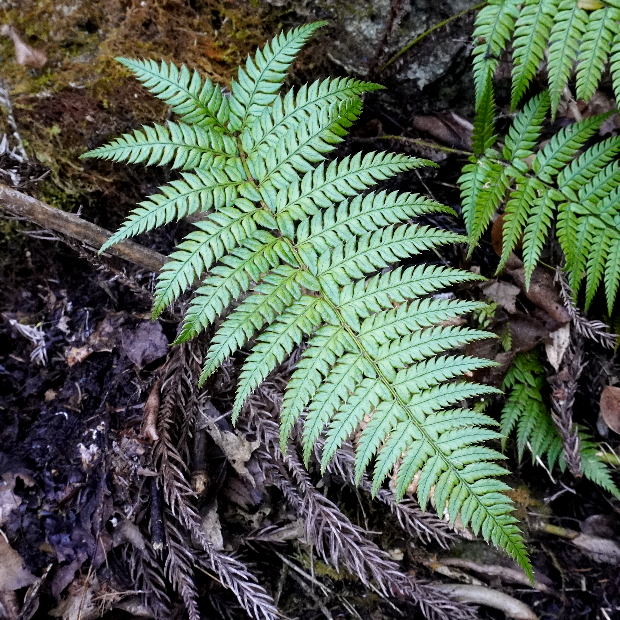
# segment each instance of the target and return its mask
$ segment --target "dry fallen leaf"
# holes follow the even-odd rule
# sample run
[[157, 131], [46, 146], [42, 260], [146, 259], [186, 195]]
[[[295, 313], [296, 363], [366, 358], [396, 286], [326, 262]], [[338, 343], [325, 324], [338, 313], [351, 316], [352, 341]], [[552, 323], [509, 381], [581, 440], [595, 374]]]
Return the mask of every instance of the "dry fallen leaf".
[[620, 548], [616, 542], [612, 540], [580, 533], [576, 537], [571, 539], [572, 544], [587, 552], [597, 562], [616, 565], [620, 564]]
[[20, 555], [11, 547], [4, 534], [0, 530], [0, 592], [9, 592], [23, 588], [30, 585], [36, 581], [36, 577], [26, 568]]
[[16, 474], [8, 472], [3, 474], [0, 483], [0, 527], [4, 524], [9, 514], [20, 506], [22, 501], [20, 497], [14, 491], [16, 482], [18, 477], [22, 479], [24, 485], [29, 487], [34, 485], [34, 481], [29, 475], [20, 473]]
[[88, 339], [87, 343], [80, 347], [72, 347], [66, 355], [68, 365], [72, 366], [85, 360], [92, 352], [111, 352], [117, 346], [120, 336], [120, 328], [127, 316], [122, 313], [108, 313]]
[[550, 333], [551, 343], [547, 342], [545, 345], [546, 352], [549, 362], [558, 373], [559, 371], [560, 365], [567, 349], [570, 343], [570, 323], [562, 326], [558, 329]]
[[612, 386], [606, 386], [603, 390], [600, 400], [600, 414], [603, 419], [609, 428], [620, 435], [620, 388]]
[[559, 326], [570, 322], [571, 319], [569, 314], [562, 302], [559, 291], [555, 286], [553, 273], [541, 267], [536, 267], [532, 275], [529, 289], [526, 288], [524, 268], [511, 269], [507, 269], [507, 273], [513, 278], [515, 282], [522, 290], [528, 299], [537, 306], [545, 311]]
[[471, 142], [473, 130], [471, 123], [452, 112], [448, 112], [437, 116], [413, 116], [412, 123], [413, 128], [429, 134], [441, 142], [457, 148], [471, 150]]
[[201, 517], [201, 530], [212, 545], [218, 550], [222, 550], [224, 545], [219, 516], [217, 499], [214, 500], [201, 509], [200, 513]]
[[41, 69], [47, 62], [47, 57], [42, 51], [34, 49], [23, 41], [14, 27], [8, 24], [4, 24], [0, 30], [1, 35], [10, 37], [13, 42], [15, 50], [15, 55], [17, 63], [23, 66], [30, 68]]
[[123, 330], [122, 335], [122, 349], [130, 360], [139, 366], [150, 363], [166, 355], [168, 351], [169, 344], [161, 325], [158, 321], [144, 321], [134, 330]]
[[492, 280], [480, 286], [480, 288], [485, 295], [497, 303], [512, 314], [516, 313], [516, 299], [520, 292], [520, 288], [508, 282], [502, 281]]
[[71, 585], [65, 599], [61, 600], [57, 607], [48, 612], [50, 616], [62, 618], [62, 620], [93, 620], [103, 615], [105, 607], [101, 608], [97, 603], [96, 597], [99, 590], [99, 584], [96, 574], [88, 577], [78, 577]]
[[248, 441], [241, 433], [233, 432], [226, 428], [227, 422], [223, 420], [213, 405], [209, 401], [200, 413], [200, 417], [196, 424], [196, 431], [206, 430], [216, 444], [223, 452], [229, 462], [238, 474], [255, 487], [255, 481], [246, 466], [252, 454], [260, 444], [259, 440]]

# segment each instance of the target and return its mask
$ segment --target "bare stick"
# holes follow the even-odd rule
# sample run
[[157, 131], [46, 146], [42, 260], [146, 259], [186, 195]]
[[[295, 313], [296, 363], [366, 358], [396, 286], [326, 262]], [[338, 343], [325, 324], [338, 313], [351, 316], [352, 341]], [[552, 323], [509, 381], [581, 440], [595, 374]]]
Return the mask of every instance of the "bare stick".
[[[59, 232], [98, 249], [112, 236], [110, 232], [75, 215], [52, 207], [30, 196], [0, 183], [0, 206], [13, 215], [23, 218], [44, 228]], [[158, 272], [166, 262], [167, 258], [157, 252], [130, 241], [123, 241], [105, 251], [111, 254], [120, 257], [152, 272]]]

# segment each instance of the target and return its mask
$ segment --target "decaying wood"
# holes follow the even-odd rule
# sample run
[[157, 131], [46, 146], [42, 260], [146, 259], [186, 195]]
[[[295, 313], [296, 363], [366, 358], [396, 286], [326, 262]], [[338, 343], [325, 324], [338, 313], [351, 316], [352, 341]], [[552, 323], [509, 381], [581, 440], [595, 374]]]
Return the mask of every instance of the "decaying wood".
[[[97, 249], [101, 247], [112, 235], [110, 232], [73, 214], [52, 207], [28, 195], [0, 183], [0, 206], [12, 215], [25, 219], [44, 228], [53, 230], [78, 240]], [[161, 254], [131, 241], [123, 241], [105, 251], [110, 254], [124, 259], [150, 271], [157, 272], [162, 268], [167, 258]]]

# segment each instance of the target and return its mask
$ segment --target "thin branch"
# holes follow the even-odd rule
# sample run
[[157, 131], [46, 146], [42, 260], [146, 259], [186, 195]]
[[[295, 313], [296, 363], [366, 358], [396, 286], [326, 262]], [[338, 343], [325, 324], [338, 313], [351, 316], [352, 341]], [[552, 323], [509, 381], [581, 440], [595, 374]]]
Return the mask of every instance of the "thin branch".
[[[73, 214], [52, 207], [34, 198], [0, 183], [0, 206], [12, 215], [23, 218], [44, 228], [54, 230], [98, 249], [112, 236], [110, 232]], [[131, 241], [123, 241], [108, 249], [106, 252], [124, 259], [150, 271], [159, 272], [168, 259], [161, 254]]]

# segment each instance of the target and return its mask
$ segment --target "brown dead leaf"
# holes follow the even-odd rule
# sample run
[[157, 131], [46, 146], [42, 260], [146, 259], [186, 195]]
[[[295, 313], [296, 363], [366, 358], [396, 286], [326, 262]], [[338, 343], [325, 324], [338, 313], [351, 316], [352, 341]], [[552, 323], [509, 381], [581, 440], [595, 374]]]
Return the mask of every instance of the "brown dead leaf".
[[0, 527], [5, 523], [7, 518], [10, 513], [21, 505], [22, 500], [15, 492], [15, 486], [17, 478], [21, 478], [25, 486], [30, 487], [34, 485], [34, 481], [29, 475], [20, 473], [16, 474], [8, 472], [3, 474], [0, 483]]
[[620, 548], [616, 542], [612, 540], [581, 533], [571, 539], [572, 544], [578, 547], [582, 550], [586, 552], [597, 562], [616, 565], [620, 564]]
[[168, 351], [169, 344], [161, 325], [158, 321], [144, 321], [133, 331], [123, 330], [122, 335], [122, 348], [124, 352], [130, 360], [139, 366], [150, 363], [166, 355]]
[[30, 68], [41, 69], [47, 62], [47, 57], [42, 51], [35, 49], [23, 41], [14, 27], [8, 24], [4, 24], [0, 29], [0, 35], [7, 36], [11, 38], [13, 42], [15, 51], [15, 55], [17, 63], [23, 66]]
[[560, 365], [567, 349], [570, 343], [571, 332], [570, 331], [570, 323], [562, 326], [549, 334], [551, 342], [545, 343], [546, 352], [549, 362], [558, 373], [559, 371]]
[[256, 485], [254, 478], [245, 466], [252, 454], [260, 446], [260, 441], [256, 440], [249, 441], [241, 432], [229, 430], [227, 421], [222, 419], [217, 410], [209, 401], [200, 413], [200, 418], [196, 421], [195, 431], [206, 430], [216, 444], [223, 452], [229, 462], [237, 473], [252, 486]]
[[95, 352], [111, 352], [118, 345], [120, 334], [120, 328], [126, 317], [124, 313], [109, 313], [105, 317], [98, 325], [94, 332], [90, 336], [86, 344], [80, 347], [72, 347], [66, 355], [67, 362], [69, 366], [82, 362], [90, 355]]
[[0, 591], [5, 592], [9, 592], [29, 586], [36, 581], [36, 577], [26, 568], [20, 555], [11, 547], [4, 534], [0, 530]]
[[470, 150], [472, 145], [471, 140], [472, 140], [473, 126], [470, 122], [451, 112], [436, 116], [415, 116], [412, 120], [412, 126], [419, 131], [427, 133], [439, 141], [451, 146], [458, 148]]
[[78, 577], [70, 585], [67, 596], [55, 608], [48, 612], [50, 616], [61, 618], [64, 620], [94, 620], [102, 615], [105, 608], [101, 609], [96, 600], [97, 595], [100, 588], [96, 574], [89, 577]]
[[201, 518], [201, 522], [200, 526], [207, 539], [216, 549], [220, 550], [224, 548], [223, 535], [222, 537], [221, 525], [219, 516], [217, 499], [216, 498], [201, 509], [200, 514]]
[[511, 276], [530, 301], [543, 310], [560, 326], [569, 323], [571, 319], [569, 314], [562, 302], [559, 291], [556, 287], [554, 281], [554, 275], [549, 271], [541, 267], [536, 267], [532, 275], [529, 289], [526, 289], [525, 276], [525, 269], [522, 267], [515, 269], [507, 269], [507, 273]]
[[481, 285], [480, 288], [485, 295], [497, 303], [505, 309], [511, 314], [516, 313], [516, 299], [520, 292], [519, 287], [504, 281], [492, 280]]
[[[502, 256], [503, 240], [503, 227], [505, 219], [505, 214], [500, 214], [493, 222], [491, 230], [491, 240], [493, 249], [497, 256]], [[514, 249], [520, 250], [522, 246], [522, 235]]]
[[528, 315], [521, 315], [511, 319], [509, 326], [512, 338], [512, 350], [516, 352], [525, 352], [530, 350], [535, 346], [546, 339], [551, 331], [541, 322]]
[[606, 386], [603, 390], [600, 399], [600, 415], [609, 428], [620, 435], [620, 388], [613, 386]]

